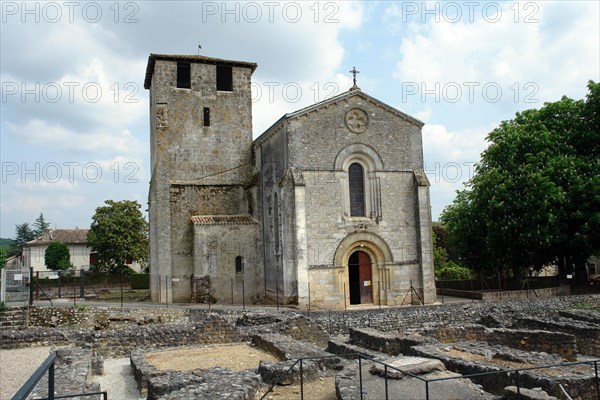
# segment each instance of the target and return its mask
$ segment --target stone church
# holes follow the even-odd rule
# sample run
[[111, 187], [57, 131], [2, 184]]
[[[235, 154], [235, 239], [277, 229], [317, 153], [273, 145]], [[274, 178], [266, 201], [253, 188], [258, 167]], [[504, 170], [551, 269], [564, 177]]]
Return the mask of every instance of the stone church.
[[252, 124], [251, 77], [258, 64], [192, 55], [150, 54], [144, 84], [150, 95], [151, 179], [149, 193], [151, 300], [164, 303], [198, 301], [228, 304], [276, 302], [330, 309], [372, 304], [392, 305], [436, 302], [433, 264], [429, 184], [423, 170], [422, 122], [364, 93], [355, 84], [349, 91], [283, 116], [253, 141]]

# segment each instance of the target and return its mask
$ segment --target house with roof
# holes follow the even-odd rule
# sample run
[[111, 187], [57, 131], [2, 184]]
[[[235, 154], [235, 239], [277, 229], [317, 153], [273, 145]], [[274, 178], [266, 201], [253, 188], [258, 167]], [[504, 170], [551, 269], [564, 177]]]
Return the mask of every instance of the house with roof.
[[69, 250], [71, 258], [71, 263], [77, 271], [81, 269], [88, 270], [91, 264], [90, 259], [91, 250], [87, 245], [87, 234], [90, 229], [84, 229], [76, 228], [74, 229], [49, 229], [43, 232], [41, 236], [31, 241], [27, 242], [23, 248], [22, 257], [23, 266], [27, 268], [33, 267], [34, 272], [40, 271], [48, 271], [45, 265], [45, 252], [51, 242], [61, 242], [66, 244]]

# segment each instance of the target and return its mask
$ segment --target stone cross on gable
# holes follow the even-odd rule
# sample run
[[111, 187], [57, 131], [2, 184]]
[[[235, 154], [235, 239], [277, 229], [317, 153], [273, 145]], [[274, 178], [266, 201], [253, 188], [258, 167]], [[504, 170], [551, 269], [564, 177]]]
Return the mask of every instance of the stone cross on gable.
[[349, 72], [353, 74], [353, 85], [356, 86], [356, 75], [361, 71], [356, 70], [356, 69], [354, 66], [353, 69], [349, 71]]

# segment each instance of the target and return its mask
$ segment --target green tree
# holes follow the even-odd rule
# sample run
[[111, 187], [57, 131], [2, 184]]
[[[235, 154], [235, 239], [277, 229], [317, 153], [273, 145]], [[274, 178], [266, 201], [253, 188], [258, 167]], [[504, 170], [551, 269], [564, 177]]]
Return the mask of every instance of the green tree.
[[460, 266], [450, 259], [449, 252], [447, 248], [447, 243], [449, 239], [449, 234], [447, 228], [442, 224], [434, 222], [432, 225], [433, 231], [433, 242], [434, 268], [436, 279], [452, 280], [465, 279], [471, 279], [474, 274], [469, 268]]
[[20, 250], [28, 242], [35, 239], [35, 234], [27, 221], [21, 224], [15, 225], [16, 230], [15, 237], [16, 247]]
[[600, 248], [600, 84], [589, 81], [586, 100], [574, 100], [564, 97], [559, 101], [545, 104], [538, 110], [528, 110], [517, 114], [513, 120], [505, 121], [487, 136], [490, 146], [483, 152], [475, 174], [464, 191], [459, 192], [453, 204], [444, 210], [441, 219], [449, 229], [450, 247], [458, 253], [465, 264], [481, 271], [511, 272], [518, 277], [532, 270], [539, 270], [548, 263], [558, 263], [563, 276], [575, 269], [579, 280], [586, 280], [585, 260]]
[[128, 271], [126, 260], [136, 261], [142, 263], [146, 262], [148, 257], [148, 242], [147, 238], [148, 226], [140, 210], [141, 206], [137, 201], [119, 201], [105, 200], [106, 206], [98, 207], [93, 217], [93, 221], [87, 236], [88, 246], [92, 248], [92, 251], [97, 253], [97, 263], [94, 270], [113, 272]]
[[8, 255], [7, 251], [3, 248], [0, 248], [0, 269], [4, 268], [5, 267], [8, 256]]
[[57, 241], [49, 244], [45, 252], [45, 264], [48, 269], [56, 271], [66, 270], [70, 269], [72, 265], [70, 261], [70, 253], [68, 248], [66, 244], [62, 242]]
[[46, 221], [43, 215], [43, 213], [40, 213], [40, 214], [36, 219], [33, 224], [33, 231], [34, 235], [36, 238], [42, 235], [44, 231], [50, 228], [50, 223]]

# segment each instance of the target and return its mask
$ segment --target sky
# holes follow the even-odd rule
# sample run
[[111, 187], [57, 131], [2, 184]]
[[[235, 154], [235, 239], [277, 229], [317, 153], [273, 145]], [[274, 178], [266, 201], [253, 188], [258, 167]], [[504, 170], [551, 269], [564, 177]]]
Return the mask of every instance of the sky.
[[316, 2], [153, 1], [39, 2], [2, 1], [0, 33], [0, 161], [1, 165], [0, 237], [14, 237], [16, 223], [33, 222], [41, 212], [53, 228], [88, 228], [95, 210], [107, 200], [137, 200], [146, 210], [149, 179], [149, 117], [148, 92], [142, 87], [149, 53], [198, 54], [213, 57], [258, 63], [252, 82], [253, 134], [257, 137], [284, 114], [344, 92], [352, 86], [351, 68], [356, 67], [358, 84], [364, 92], [424, 122], [423, 135], [425, 170], [431, 182], [430, 196], [434, 221], [464, 186], [487, 144], [485, 136], [504, 120], [512, 119], [517, 111], [541, 107], [544, 102], [559, 100], [563, 96], [585, 98], [587, 81], [600, 81], [600, 1], [570, 1]]

